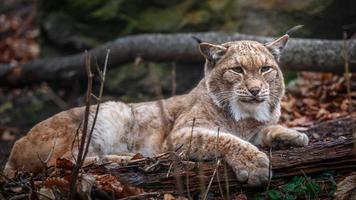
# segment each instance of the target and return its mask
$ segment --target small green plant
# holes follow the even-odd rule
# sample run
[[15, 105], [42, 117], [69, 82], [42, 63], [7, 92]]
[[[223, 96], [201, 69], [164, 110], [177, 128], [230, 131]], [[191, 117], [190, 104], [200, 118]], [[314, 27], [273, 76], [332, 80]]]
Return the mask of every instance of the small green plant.
[[258, 200], [263, 200], [267, 199], [274, 200], [295, 200], [299, 198], [303, 198], [308, 197], [313, 198], [317, 197], [321, 194], [322, 190], [320, 186], [316, 181], [311, 179], [307, 177], [299, 176], [294, 176], [291, 181], [285, 184], [278, 187], [272, 188], [268, 190], [263, 193], [256, 196], [255, 199]]

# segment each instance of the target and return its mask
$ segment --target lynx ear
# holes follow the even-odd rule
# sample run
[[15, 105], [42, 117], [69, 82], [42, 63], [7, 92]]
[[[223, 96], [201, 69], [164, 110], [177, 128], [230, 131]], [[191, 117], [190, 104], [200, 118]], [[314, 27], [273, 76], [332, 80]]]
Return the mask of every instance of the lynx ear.
[[212, 44], [204, 42], [203, 42], [199, 44], [199, 47], [200, 51], [204, 57], [208, 60], [212, 62], [216, 62], [217, 61], [226, 53], [227, 49], [226, 47], [219, 45]]
[[270, 51], [277, 61], [279, 61], [279, 59], [283, 50], [287, 43], [290, 35], [286, 34], [281, 37], [269, 43], [265, 44], [265, 45], [269, 51]]

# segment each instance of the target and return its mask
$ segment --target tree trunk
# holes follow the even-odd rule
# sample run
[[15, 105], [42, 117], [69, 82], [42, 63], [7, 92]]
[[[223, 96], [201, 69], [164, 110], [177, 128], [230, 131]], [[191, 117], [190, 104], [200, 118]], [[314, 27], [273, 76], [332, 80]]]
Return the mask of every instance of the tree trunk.
[[[209, 32], [207, 33], [187, 33], [165, 34], [145, 34], [123, 37], [93, 49], [89, 51], [93, 58], [97, 58], [99, 64], [103, 63], [105, 57], [106, 49], [111, 49], [111, 54], [109, 61], [109, 68], [117, 67], [121, 64], [134, 61], [136, 57], [141, 57], [145, 60], [153, 61], [184, 62], [190, 63], [195, 62], [202, 62], [203, 58], [198, 51], [197, 44], [192, 38], [193, 35], [204, 41], [218, 43], [234, 40], [254, 40], [264, 42], [273, 40], [273, 38], [267, 37], [246, 35], [237, 33], [228, 34], [224, 33]], [[342, 40], [299, 39], [291, 39], [281, 59], [281, 65], [284, 69], [295, 70], [301, 70], [325, 72], [344, 72], [344, 64], [343, 51], [345, 45]], [[0, 80], [2, 83], [15, 84], [48, 80], [52, 80], [67, 79], [79, 74], [84, 74], [83, 53], [64, 57], [48, 58], [35, 60], [25, 64], [17, 66], [13, 66], [9, 64], [4, 64], [0, 65]], [[346, 47], [349, 57], [351, 71], [356, 71], [356, 40], [348, 40]]]

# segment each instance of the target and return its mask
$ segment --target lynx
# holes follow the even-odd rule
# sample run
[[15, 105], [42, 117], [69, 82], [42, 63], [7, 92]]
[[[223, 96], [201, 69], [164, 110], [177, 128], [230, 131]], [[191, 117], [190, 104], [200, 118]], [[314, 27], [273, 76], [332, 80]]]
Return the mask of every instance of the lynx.
[[[102, 158], [116, 161], [121, 153], [138, 152], [146, 156], [152, 156], [182, 146], [190, 149], [189, 155], [191, 159], [214, 159], [216, 153], [228, 163], [234, 171], [238, 181], [252, 186], [256, 186], [266, 183], [269, 177], [269, 160], [266, 154], [255, 146], [269, 146], [278, 139], [291, 145], [305, 146], [309, 143], [307, 135], [277, 124], [280, 116], [280, 102], [284, 92], [284, 82], [282, 73], [278, 65], [279, 57], [289, 38], [287, 34], [269, 43], [265, 44], [254, 41], [233, 41], [222, 44], [214, 44], [203, 42], [199, 44], [199, 50], [205, 58], [204, 77], [192, 91], [187, 94], [156, 101], [137, 103], [107, 102], [101, 104], [91, 143], [87, 160]], [[77, 130], [83, 120], [84, 108], [79, 107], [58, 113], [52, 117], [41, 122], [31, 129], [28, 134], [17, 141], [14, 146], [4, 170], [4, 174], [10, 174], [19, 169], [27, 169], [35, 172], [40, 170], [44, 167], [39, 158], [45, 158], [53, 147], [52, 154], [47, 164], [49, 166], [54, 165], [57, 158], [67, 158], [72, 160], [78, 149], [78, 142], [73, 142]], [[218, 128], [219, 130], [219, 144], [216, 145]], [[93, 121], [93, 112], [90, 117], [90, 124]], [[92, 113], [96, 106], [92, 106]]]

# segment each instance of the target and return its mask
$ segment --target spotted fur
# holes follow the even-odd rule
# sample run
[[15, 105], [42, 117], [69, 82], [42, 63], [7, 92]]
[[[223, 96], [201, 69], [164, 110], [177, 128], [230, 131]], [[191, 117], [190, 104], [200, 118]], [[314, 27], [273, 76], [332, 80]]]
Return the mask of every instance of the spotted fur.
[[[151, 156], [169, 150], [173, 150], [182, 145], [190, 151], [189, 156], [194, 159], [215, 159], [215, 152], [227, 161], [235, 171], [238, 180], [253, 186], [263, 184], [268, 180], [269, 168], [269, 161], [266, 155], [253, 145], [267, 146], [272, 144], [274, 140], [282, 140], [298, 146], [305, 146], [308, 142], [307, 135], [276, 125], [280, 115], [280, 102], [284, 91], [283, 76], [278, 66], [278, 55], [282, 50], [288, 37], [284, 37], [266, 45], [253, 41], [234, 41], [219, 45], [206, 43], [200, 43], [201, 54], [206, 57], [205, 76], [195, 88], [187, 94], [157, 101], [127, 104], [120, 102], [106, 102], [101, 105], [87, 160], [94, 160], [100, 156], [110, 160], [119, 161], [118, 155], [124, 153], [139, 152], [146, 156]], [[53, 153], [49, 160], [48, 165], [54, 165], [57, 158], [64, 157], [70, 159], [77, 153], [78, 143], [75, 134], [83, 119], [84, 107], [67, 110], [39, 123], [29, 131], [27, 135], [17, 141], [14, 146], [4, 171], [5, 175], [22, 168], [34, 171], [38, 171], [43, 167], [38, 157], [46, 158], [54, 145]], [[92, 123], [95, 106], [93, 106], [89, 122]], [[219, 145], [216, 144], [216, 138], [219, 129]]]

